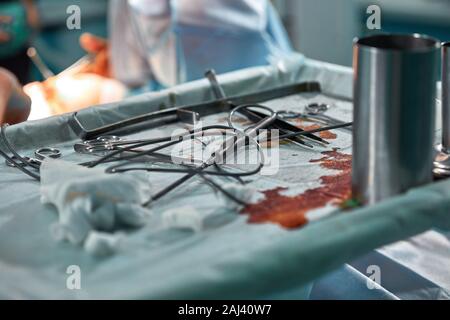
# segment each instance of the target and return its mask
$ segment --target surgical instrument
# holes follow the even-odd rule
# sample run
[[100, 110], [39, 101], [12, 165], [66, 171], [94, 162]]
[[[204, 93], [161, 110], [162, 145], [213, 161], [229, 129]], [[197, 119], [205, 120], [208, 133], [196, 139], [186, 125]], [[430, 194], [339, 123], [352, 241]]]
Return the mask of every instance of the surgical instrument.
[[[108, 168], [106, 172], [114, 173], [135, 170], [157, 171], [162, 172], [185, 172], [187, 175], [178, 180], [151, 197], [150, 200], [145, 203], [144, 206], [160, 198], [182, 184], [189, 179], [198, 174], [204, 179], [204, 174], [212, 174], [207, 172], [201, 172], [208, 167], [217, 163], [217, 159], [222, 153], [214, 153], [207, 161], [203, 162], [201, 166], [195, 168], [183, 170], [171, 169], [139, 168], [133, 168], [118, 170], [129, 163], [124, 163]], [[133, 156], [127, 157], [127, 160], [139, 157], [144, 154], [151, 154], [159, 150], [163, 149], [181, 142], [185, 138], [199, 133], [192, 130], [189, 134], [180, 136], [176, 139], [165, 143], [149, 150], [144, 151], [139, 154]], [[252, 175], [258, 172], [262, 168], [262, 164], [260, 164], [257, 169], [250, 172], [241, 173], [233, 175], [229, 173], [223, 173], [225, 172], [218, 173], [215, 175], [230, 176], [239, 176]], [[231, 129], [235, 132], [235, 129], [229, 127], [217, 125], [202, 129], [203, 131], [211, 129], [216, 129], [227, 130]], [[111, 156], [111, 154], [98, 161], [99, 163]], [[137, 146], [133, 145], [125, 148], [126, 149], [130, 149]], [[112, 154], [116, 154], [121, 151], [114, 151]], [[262, 123], [258, 126], [263, 126], [266, 121]], [[225, 144], [225, 148], [230, 145]], [[251, 130], [257, 130], [257, 127]], [[143, 143], [137, 145], [143, 146]]]
[[[27, 159], [24, 158], [19, 155], [9, 143], [6, 137], [5, 133], [6, 127], [9, 125], [5, 124], [1, 126], [0, 127], [0, 137], [3, 143], [10, 152], [13, 153], [13, 158], [0, 149], [0, 155], [2, 155], [5, 159], [7, 161], [10, 163], [15, 165], [15, 167], [27, 175], [38, 181], [40, 181], [40, 176], [37, 174], [28, 170], [25, 166], [31, 165], [31, 162], [27, 162]], [[24, 165], [22, 165], [14, 159], [18, 159]], [[32, 165], [33, 168], [36, 168], [36, 166]]]
[[[320, 124], [331, 125], [344, 124], [345, 122], [337, 119], [325, 114], [329, 109], [331, 105], [324, 103], [318, 103], [314, 102], [309, 104], [305, 106], [305, 112], [285, 111], [279, 111], [279, 117], [283, 119], [302, 119], [306, 121], [320, 123]], [[352, 131], [351, 127], [343, 127], [351, 131]]]
[[[215, 158], [211, 158], [207, 161], [200, 167], [183, 177], [173, 183], [155, 195], [146, 203], [143, 205], [149, 205], [150, 203], [159, 199], [188, 180], [196, 175], [200, 173], [210, 165], [221, 159], [223, 157], [222, 152], [220, 152], [213, 157]], [[296, 132], [283, 135], [279, 137], [280, 140], [298, 136], [306, 135], [312, 133], [317, 133], [325, 131], [347, 127], [352, 125], [351, 121], [350, 123], [341, 124], [307, 131], [301, 132]], [[259, 172], [262, 167], [261, 163], [260, 166], [255, 170], [247, 174], [251, 175]], [[250, 136], [254, 134], [254, 133], [253, 130], [259, 130], [258, 126], [250, 132], [242, 134]], [[267, 123], [263, 123], [260, 125], [267, 125]], [[262, 140], [258, 142], [265, 142], [265, 140]], [[225, 147], [222, 151], [226, 151]], [[228, 145], [228, 148], [232, 147]]]
[[353, 122], [346, 122], [348, 123], [344, 123], [325, 127], [323, 127], [302, 132], [292, 133], [287, 134], [279, 136], [279, 139], [286, 139], [291, 137], [302, 136], [309, 133], [319, 133], [324, 131], [328, 131], [338, 129], [345, 128], [349, 127], [353, 125]]
[[225, 99], [226, 99], [226, 95], [222, 87], [219, 83], [214, 69], [210, 69], [205, 72], [205, 76], [208, 80], [209, 81], [214, 94], [215, 98], [220, 100]]
[[37, 159], [42, 160], [43, 160], [46, 158], [55, 158], [53, 159], [59, 158], [63, 155], [62, 154], [60, 150], [56, 148], [48, 147], [44, 147], [38, 149], [34, 152]]
[[101, 136], [95, 139], [91, 140], [87, 140], [80, 142], [74, 143], [74, 151], [81, 153], [87, 154], [91, 153], [108, 151], [116, 149], [119, 146], [130, 145], [148, 141], [144, 139], [136, 140], [125, 140], [118, 136], [111, 135], [107, 136]]
[[330, 106], [328, 104], [320, 103], [310, 103], [312, 104], [308, 104], [305, 108], [305, 111], [310, 115], [316, 115], [323, 114], [327, 111], [328, 111]]
[[[243, 132], [243, 137], [237, 140], [235, 138], [231, 138], [226, 141], [222, 148], [215, 153], [212, 154], [210, 158], [203, 163], [195, 172], [189, 173], [183, 177], [179, 179], [150, 198], [144, 205], [149, 205], [150, 203], [159, 199], [185, 182], [193, 177], [198, 174], [202, 174], [202, 171], [215, 163], [218, 163], [222, 161], [225, 153], [236, 144], [238, 144], [244, 139], [248, 137], [252, 137], [256, 131], [263, 128], [269, 124], [272, 120], [273, 116], [262, 121], [252, 128], [247, 132]], [[263, 163], [261, 162], [257, 169], [250, 173], [255, 174], [261, 170]], [[257, 142], [256, 143], [260, 150], [260, 148]]]
[[[203, 179], [210, 185], [222, 192], [214, 181], [208, 181], [208, 176], [216, 176], [234, 178], [244, 183], [240, 178], [257, 174], [262, 167], [262, 162], [252, 163], [255, 167], [246, 166], [245, 170], [231, 168], [226, 170], [223, 165], [228, 166], [227, 161], [221, 163], [225, 154], [237, 145], [241, 144], [245, 149], [249, 141], [251, 146], [256, 145], [257, 150], [260, 154], [259, 161], [263, 160], [264, 156], [257, 140], [249, 134], [257, 135], [260, 128], [269, 128], [277, 121], [276, 112], [272, 110], [263, 110], [256, 117], [252, 117], [251, 121], [256, 124], [242, 132], [229, 126], [214, 125], [200, 129], [191, 130], [186, 134], [175, 137], [168, 136], [154, 139], [124, 140], [117, 134], [135, 130], [134, 124], [140, 125], [140, 121], [134, 122], [136, 118], [125, 120], [125, 127], [115, 124], [92, 130], [85, 129], [81, 122], [82, 118], [74, 114], [71, 124], [75, 131], [79, 129], [80, 136], [90, 137], [90, 141], [81, 142], [76, 147], [91, 154], [101, 153], [102, 149], [108, 154], [102, 155], [99, 159], [79, 164], [89, 167], [94, 167], [100, 164], [119, 161], [119, 165], [107, 168], [108, 173], [118, 173], [136, 170], [146, 170], [150, 172], [163, 172], [184, 173], [192, 177], [197, 175]], [[288, 95], [297, 94], [305, 92], [320, 92], [320, 85], [316, 83], [303, 83], [295, 85], [278, 88], [239, 97], [227, 99], [227, 101], [214, 101], [200, 104], [154, 112], [137, 118], [145, 118], [149, 121], [141, 124], [152, 127], [183, 121], [179, 110], [187, 110], [189, 114], [185, 114], [194, 122], [200, 117], [230, 111], [235, 107], [234, 102], [242, 102], [240, 111], [250, 113], [257, 110], [247, 105], [257, 103]], [[229, 139], [208, 159], [189, 163], [185, 162], [175, 163], [171, 155], [159, 153], [160, 150], [174, 146], [185, 139], [196, 139], [206, 134], [222, 136], [225, 131], [235, 136]], [[177, 168], [147, 166], [139, 168], [129, 161], [145, 163], [146, 162], [164, 162], [182, 166]], [[155, 201], [190, 178], [185, 176], [181, 181], [176, 182], [165, 188], [152, 197], [150, 201]], [[302, 136], [327, 130], [331, 128], [321, 128], [313, 132], [308, 131], [287, 133], [291, 137]], [[141, 148], [153, 145], [149, 150]], [[263, 141], [271, 141], [269, 137]]]
[[101, 135], [116, 134], [127, 134], [145, 129], [154, 128], [166, 124], [179, 122], [182, 116], [178, 112], [179, 109], [190, 111], [197, 113], [199, 117], [202, 117], [223, 112], [229, 112], [232, 108], [229, 103], [234, 106], [245, 104], [253, 104], [295, 94], [321, 92], [320, 84], [316, 82], [304, 82], [298, 84], [290, 85], [240, 96], [228, 98], [226, 102], [221, 100], [216, 100], [199, 104], [177, 107], [159, 111], [152, 112], [98, 127], [94, 129], [89, 129], [84, 126], [78, 113], [76, 112], [72, 114], [69, 120], [69, 125], [78, 137], [84, 140], [93, 139]]
[[[277, 118], [269, 128], [270, 129], [278, 129], [281, 136], [282, 135], [287, 134], [291, 132], [303, 132], [304, 130], [293, 125], [286, 121], [282, 120], [279, 116], [279, 112], [277, 112]], [[302, 137], [310, 141], [324, 145], [330, 144], [329, 142], [313, 134], [307, 134]], [[254, 118], [257, 117], [262, 118], [266, 116], [266, 115], [258, 111], [252, 110], [245, 110], [246, 115]], [[298, 139], [298, 137], [293, 137], [288, 140], [292, 140], [294, 142], [302, 144], [313, 147], [309, 144], [302, 140]], [[244, 111], [242, 110], [239, 112], [244, 113]]]
[[[39, 167], [44, 159], [47, 158], [60, 158], [62, 154], [60, 150], [55, 148], [49, 147], [45, 147], [37, 149], [34, 153], [35, 157], [36, 158], [28, 157], [21, 157], [27, 162], [20, 164], [26, 166]], [[14, 167], [18, 164], [17, 163], [6, 160], [5, 163], [9, 166]], [[20, 162], [20, 158], [16, 155], [15, 155], [11, 158], [14, 160], [19, 160]]]
[[[40, 181], [40, 176], [26, 169], [25, 166], [33, 166], [33, 168], [38, 169], [45, 158], [57, 158], [61, 157], [61, 153], [59, 149], [47, 147], [37, 149], [35, 152], [36, 159], [28, 157], [21, 157], [12, 147], [5, 136], [4, 131], [6, 125], [1, 127], [1, 137], [4, 144], [14, 155], [10, 157], [0, 149], [0, 153], [5, 159], [7, 165], [17, 168], [26, 174], [32, 177], [36, 180]], [[205, 182], [215, 189], [223, 193], [225, 196], [239, 204], [243, 205], [244, 203], [232, 194], [210, 179], [203, 175], [200, 176], [205, 180]], [[151, 155], [158, 160], [167, 160], [167, 156], [154, 153]], [[99, 140], [115, 140], [114, 137], [105, 137]], [[89, 163], [79, 164], [87, 166], [91, 164]], [[112, 160], [110, 159], [104, 162], [109, 162]], [[222, 173], [224, 175], [230, 176], [231, 175]], [[17, 162], [16, 160], [20, 160], [22, 162]]]
[[[206, 71], [205, 76], [209, 81], [216, 99], [224, 101], [232, 106], [236, 108], [236, 105], [234, 105], [230, 102], [226, 100], [226, 95], [224, 90], [218, 81], [215, 71], [213, 69]], [[285, 134], [290, 133], [287, 131], [299, 132], [303, 131], [303, 130], [279, 118], [277, 113], [276, 119], [272, 123], [267, 129], [278, 129], [280, 134]], [[244, 115], [253, 121], [260, 121], [267, 116], [260, 112], [253, 110], [249, 110], [248, 107], [244, 108], [238, 108], [234, 110]], [[290, 140], [298, 145], [305, 146], [313, 149], [312, 145], [302, 140], [297, 137], [293, 137], [288, 140]], [[319, 142], [323, 144], [329, 144], [326, 140], [312, 134], [304, 136], [316, 142]], [[272, 109], [259, 105], [255, 105], [253, 106], [260, 109], [264, 109], [267, 111], [272, 112]], [[231, 127], [231, 113], [228, 122]]]
[[57, 75], [59, 76], [63, 76], [76, 73], [84, 67], [85, 67], [94, 62], [95, 58], [95, 54], [86, 54], [76, 61], [73, 64], [66, 68]]
[[[117, 136], [109, 135], [111, 136], [101, 136], [96, 139], [74, 143], [74, 151], [83, 154], [95, 154], [104, 155], [115, 150], [122, 150], [121, 148], [125, 146], [134, 145], [141, 143], [151, 142], [151, 139], [127, 140]], [[183, 163], [200, 164], [201, 160], [193, 158], [187, 159], [173, 155], [169, 156], [164, 154], [154, 153], [155, 154], [147, 155], [147, 158], [142, 158], [140, 162], [146, 161], [157, 162]], [[126, 151], [122, 151], [119, 156], [130, 155], [135, 155], [146, 150], [142, 150], [135, 148]], [[121, 158], [117, 158], [118, 161], [126, 159]], [[88, 166], [93, 162], [85, 163]]]
[[30, 167], [38, 171], [43, 160], [48, 157], [55, 158], [61, 157], [61, 153], [59, 149], [48, 147], [40, 148], [34, 151], [36, 158], [27, 157], [23, 157], [17, 153], [17, 151], [12, 147], [7, 138], [5, 131], [9, 124], [5, 124], [0, 127], [0, 137], [2, 142], [6, 147], [13, 155], [11, 157], [1, 150], [0, 149], [0, 153], [5, 159], [5, 163], [7, 166], [14, 167], [36, 180], [40, 181], [40, 175], [30, 171], [25, 167]]
[[35, 47], [29, 47], [27, 51], [27, 55], [42, 75], [45, 80], [46, 80], [56, 75], [50, 70], [50, 69], [43, 61], [37, 51]]
[[[273, 113], [274, 111], [261, 105], [249, 105], [244, 108], [240, 108], [235, 111], [245, 116], [250, 120], [256, 123], [267, 117], [265, 114], [255, 111], [254, 108], [264, 109], [265, 110], [270, 112], [268, 113]], [[300, 139], [295, 137], [290, 139], [294, 143], [299, 144], [297, 145], [313, 148], [312, 145]], [[275, 126], [271, 125], [266, 128], [269, 129], [275, 129], [279, 130], [279, 134], [284, 134], [288, 132], [281, 130]], [[233, 114], [231, 112], [228, 119], [229, 126], [236, 128], [236, 126], [232, 122], [232, 118]], [[249, 110], [249, 107], [251, 107], [254, 109]], [[276, 121], [276, 120], [272, 122], [274, 123]]]

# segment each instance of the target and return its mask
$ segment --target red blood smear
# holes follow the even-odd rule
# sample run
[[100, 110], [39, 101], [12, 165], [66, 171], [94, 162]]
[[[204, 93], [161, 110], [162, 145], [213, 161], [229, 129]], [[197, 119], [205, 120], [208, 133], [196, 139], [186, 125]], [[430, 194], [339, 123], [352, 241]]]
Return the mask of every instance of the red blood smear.
[[[337, 135], [334, 133], [330, 131], [321, 131], [323, 132], [319, 132], [319, 136], [324, 139], [326, 139], [333, 140], [337, 138]], [[313, 130], [321, 128], [321, 126], [317, 124], [309, 125], [304, 125], [300, 124], [296, 126], [300, 127], [299, 128], [304, 130], [307, 131]]]
[[308, 223], [306, 213], [311, 210], [321, 208], [328, 204], [339, 205], [351, 198], [351, 166], [352, 156], [341, 153], [336, 150], [323, 152], [324, 157], [309, 162], [314, 163], [320, 163], [321, 167], [329, 169], [337, 170], [337, 175], [323, 176], [320, 179], [323, 186], [308, 190], [299, 195], [290, 197], [280, 194], [287, 188], [278, 188], [264, 192], [265, 199], [255, 204], [247, 205], [241, 212], [249, 215], [248, 223], [274, 223], [288, 229], [294, 229], [302, 226]]

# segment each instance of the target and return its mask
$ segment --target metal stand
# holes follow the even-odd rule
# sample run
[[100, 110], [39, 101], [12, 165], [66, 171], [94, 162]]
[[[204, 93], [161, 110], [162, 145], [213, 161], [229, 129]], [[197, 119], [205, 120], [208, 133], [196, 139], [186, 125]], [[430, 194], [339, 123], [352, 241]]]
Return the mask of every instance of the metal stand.
[[436, 178], [446, 178], [450, 177], [450, 42], [442, 43], [442, 121], [442, 143], [437, 148], [438, 153], [435, 159], [433, 172]]

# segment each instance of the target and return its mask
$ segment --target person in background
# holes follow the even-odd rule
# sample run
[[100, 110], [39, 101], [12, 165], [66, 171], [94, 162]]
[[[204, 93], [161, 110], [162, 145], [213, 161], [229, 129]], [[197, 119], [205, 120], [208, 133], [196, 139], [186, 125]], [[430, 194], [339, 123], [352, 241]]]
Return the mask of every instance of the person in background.
[[24, 92], [21, 86], [29, 81], [30, 62], [26, 54], [28, 43], [32, 33], [38, 26], [38, 16], [32, 0], [12, 1], [14, 0], [0, 0], [0, 125], [6, 122], [12, 124], [25, 121], [30, 113], [31, 104], [31, 100]]
[[0, 67], [7, 69], [14, 74], [22, 85], [24, 85], [29, 82], [29, 76], [31, 64], [26, 52], [29, 46], [29, 42], [33, 33], [39, 28], [39, 21], [37, 9], [34, 5], [32, 0], [0, 0]]
[[[96, 104], [116, 101], [124, 97], [126, 90], [119, 85], [124, 84], [129, 88], [140, 88], [140, 91], [157, 90], [190, 81], [202, 78], [206, 69], [214, 69], [218, 74], [249, 67], [275, 63], [292, 51], [287, 35], [277, 14], [269, 0], [110, 0], [109, 5], [109, 41], [87, 33], [81, 36], [80, 44], [94, 58], [92, 62], [80, 69], [50, 78], [43, 82], [33, 83], [26, 87], [25, 91], [41, 99], [33, 99], [33, 109], [38, 111], [47, 110], [44, 116], [73, 111]], [[44, 101], [43, 106], [36, 107], [34, 101]], [[35, 118], [32, 110], [31, 118]]]
[[274, 63], [292, 51], [290, 43], [280, 20], [270, 1], [264, 0], [111, 0], [109, 16], [109, 42], [89, 34], [83, 35], [80, 40], [82, 46], [92, 54], [97, 54], [97, 68], [102, 74], [110, 75], [130, 87], [136, 87], [147, 85], [147, 89], [154, 90], [202, 78], [206, 69], [215, 69], [218, 74], [249, 67]]

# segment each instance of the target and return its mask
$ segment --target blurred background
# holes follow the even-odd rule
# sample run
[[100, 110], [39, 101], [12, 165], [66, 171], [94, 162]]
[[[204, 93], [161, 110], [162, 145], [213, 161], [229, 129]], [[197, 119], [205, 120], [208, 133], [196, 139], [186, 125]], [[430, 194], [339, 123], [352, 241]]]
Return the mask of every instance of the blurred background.
[[[425, 33], [443, 40], [450, 40], [450, 0], [337, 0], [272, 0], [275, 6], [280, 14], [295, 49], [311, 58], [347, 66], [352, 64], [352, 39], [372, 32], [412, 32]], [[90, 32], [103, 36], [107, 35], [107, 0], [36, 0], [41, 16], [42, 31], [35, 40], [35, 45], [45, 61], [56, 74], [85, 54], [78, 44], [78, 38], [82, 32]], [[77, 3], [83, 11], [82, 30], [66, 31], [66, 9], [69, 5]], [[366, 22], [369, 15], [365, 12], [370, 4], [380, 5], [381, 11], [381, 30], [372, 31], [367, 29]], [[41, 77], [35, 69], [33, 73], [35, 79]]]
[[[341, 65], [351, 66], [352, 60], [352, 41], [354, 37], [358, 37], [375, 32], [385, 32], [424, 33], [444, 41], [450, 40], [450, 0], [325, 0], [275, 0], [274, 2], [283, 20], [295, 49], [303, 53], [308, 57]], [[381, 30], [367, 30], [366, 23], [369, 16], [366, 12], [368, 5], [377, 4], [381, 9]]]
[[[79, 39], [82, 33], [89, 32], [103, 37], [107, 37], [107, 20], [108, 0], [33, 0], [39, 13], [40, 32], [36, 34], [31, 44], [36, 48], [45, 64], [56, 74], [73, 64], [77, 60], [87, 53], [79, 46]], [[82, 13], [81, 30], [74, 29], [68, 32], [66, 25], [67, 15], [66, 11], [69, 6], [74, 4], [78, 5]], [[31, 80], [42, 80], [42, 76], [33, 65]]]

